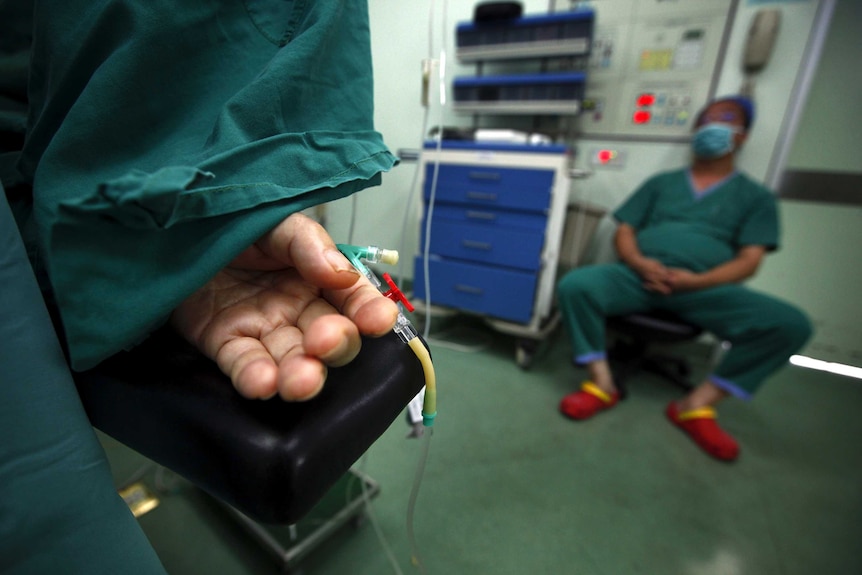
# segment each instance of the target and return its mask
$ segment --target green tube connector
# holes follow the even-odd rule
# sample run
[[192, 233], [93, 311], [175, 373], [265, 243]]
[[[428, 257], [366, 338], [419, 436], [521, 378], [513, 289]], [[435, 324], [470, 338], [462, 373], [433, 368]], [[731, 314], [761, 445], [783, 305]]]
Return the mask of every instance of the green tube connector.
[[336, 246], [351, 262], [358, 269], [364, 273], [366, 269], [361, 260], [364, 260], [369, 263], [382, 263], [390, 265], [397, 265], [399, 258], [398, 251], [392, 250], [381, 249], [376, 246], [363, 247], [345, 244], [337, 244]]
[[432, 426], [437, 415], [436, 400], [436, 389], [431, 389], [426, 387], [422, 411], [423, 421], [423, 426], [428, 427]]

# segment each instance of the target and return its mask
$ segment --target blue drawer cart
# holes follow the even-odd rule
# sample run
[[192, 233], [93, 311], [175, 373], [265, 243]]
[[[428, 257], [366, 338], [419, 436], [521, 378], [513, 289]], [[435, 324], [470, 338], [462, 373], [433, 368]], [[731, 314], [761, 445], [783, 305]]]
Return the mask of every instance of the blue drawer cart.
[[[454, 141], [426, 142], [420, 161], [420, 169], [423, 176], [423, 213], [419, 253], [414, 263], [414, 296], [417, 301], [426, 300], [426, 270], [431, 304], [482, 316], [495, 329], [518, 337], [517, 360], [524, 368], [536, 340], [544, 339], [558, 324], [559, 318], [553, 304], [555, 283], [569, 193], [569, 152], [566, 146], [490, 144]], [[431, 219], [430, 236], [426, 250], [424, 233], [429, 215]], [[432, 206], [431, 199], [436, 170], [436, 187]]]

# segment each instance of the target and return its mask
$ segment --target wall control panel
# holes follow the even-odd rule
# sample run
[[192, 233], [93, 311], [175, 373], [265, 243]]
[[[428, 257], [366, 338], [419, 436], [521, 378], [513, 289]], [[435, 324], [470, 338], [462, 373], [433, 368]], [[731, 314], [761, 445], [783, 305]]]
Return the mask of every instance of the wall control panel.
[[585, 100], [585, 111], [581, 118], [581, 133], [586, 136], [605, 137], [609, 136], [664, 140], [678, 138], [689, 135], [694, 114], [712, 95], [736, 0], [604, 0], [596, 5], [596, 26], [589, 66]]

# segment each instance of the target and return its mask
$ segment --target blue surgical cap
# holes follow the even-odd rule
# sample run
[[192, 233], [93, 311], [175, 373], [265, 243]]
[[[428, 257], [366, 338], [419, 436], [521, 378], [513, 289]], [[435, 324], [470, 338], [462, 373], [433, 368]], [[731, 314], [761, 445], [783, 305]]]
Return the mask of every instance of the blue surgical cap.
[[745, 130], [750, 130], [755, 118], [755, 105], [752, 99], [748, 97], [740, 95], [730, 95], [716, 98], [708, 102], [701, 111], [698, 116], [698, 118], [702, 115], [705, 110], [714, 104], [721, 102], [732, 102], [736, 104], [742, 109], [745, 116], [744, 121]]

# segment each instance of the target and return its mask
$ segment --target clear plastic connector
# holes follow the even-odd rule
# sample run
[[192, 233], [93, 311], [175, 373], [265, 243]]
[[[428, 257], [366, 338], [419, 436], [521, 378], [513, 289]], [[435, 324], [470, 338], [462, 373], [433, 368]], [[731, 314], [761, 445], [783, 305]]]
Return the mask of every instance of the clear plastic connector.
[[407, 343], [418, 336], [418, 332], [412, 324], [403, 313], [399, 313], [397, 317], [395, 325], [393, 329], [395, 332], [404, 343]]
[[370, 263], [381, 263], [389, 265], [397, 265], [399, 258], [399, 253], [395, 250], [382, 249], [375, 246], [368, 246], [364, 259]]

